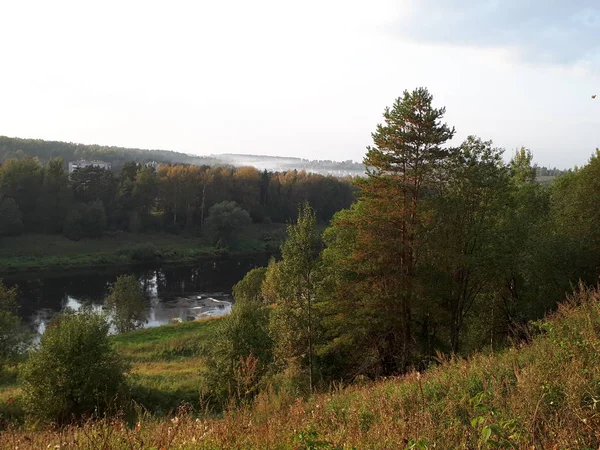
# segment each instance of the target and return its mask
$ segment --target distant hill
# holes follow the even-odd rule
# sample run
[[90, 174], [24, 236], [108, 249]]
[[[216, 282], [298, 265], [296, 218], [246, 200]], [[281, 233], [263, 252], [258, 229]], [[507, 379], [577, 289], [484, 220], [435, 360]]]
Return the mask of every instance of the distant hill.
[[0, 136], [0, 163], [10, 158], [27, 156], [36, 157], [43, 162], [53, 158], [63, 158], [66, 163], [81, 159], [106, 161], [111, 163], [113, 170], [118, 171], [126, 161], [134, 161], [142, 163], [153, 161], [160, 163], [176, 163], [196, 165], [210, 165], [253, 166], [261, 170], [279, 171], [298, 170], [338, 176], [358, 176], [364, 174], [364, 165], [349, 160], [342, 162], [323, 160], [313, 161], [305, 159], [290, 157], [280, 157], [253, 155], [229, 154], [202, 156], [167, 150], [151, 150], [110, 146], [92, 145], [35, 139], [25, 139]]
[[217, 165], [222, 162], [213, 157], [192, 155], [179, 152], [164, 150], [149, 150], [111, 146], [89, 145], [56, 141], [48, 141], [37, 139], [25, 139], [0, 136], [0, 163], [10, 158], [26, 156], [37, 157], [40, 161], [45, 162], [53, 158], [63, 158], [65, 162], [82, 159], [93, 160], [101, 160], [112, 163], [113, 170], [118, 170], [127, 161], [145, 162], [154, 161], [161, 163], [180, 163], [198, 165]]

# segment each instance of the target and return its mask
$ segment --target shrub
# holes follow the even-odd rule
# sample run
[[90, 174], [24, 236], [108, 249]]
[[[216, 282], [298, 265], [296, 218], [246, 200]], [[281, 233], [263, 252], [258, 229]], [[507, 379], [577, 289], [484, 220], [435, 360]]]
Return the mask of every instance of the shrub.
[[87, 415], [96, 415], [103, 414], [125, 384], [124, 372], [128, 369], [126, 365], [112, 348], [108, 338], [109, 325], [104, 315], [86, 309], [76, 314], [70, 311], [54, 317], [41, 339], [39, 348], [31, 353], [22, 371], [22, 383], [24, 407], [29, 416], [34, 419], [62, 424], [72, 420], [78, 420]]
[[151, 262], [155, 260], [160, 257], [160, 253], [154, 244], [150, 243], [147, 244], [143, 244], [129, 249], [124, 252], [129, 256], [132, 260], [140, 262]]

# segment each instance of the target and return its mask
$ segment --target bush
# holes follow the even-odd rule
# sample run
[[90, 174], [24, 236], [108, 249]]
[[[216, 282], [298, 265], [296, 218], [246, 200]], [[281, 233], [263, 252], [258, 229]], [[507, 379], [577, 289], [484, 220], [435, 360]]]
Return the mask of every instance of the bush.
[[40, 342], [39, 348], [31, 353], [22, 371], [22, 383], [24, 407], [29, 416], [34, 419], [62, 424], [74, 420], [79, 420], [88, 415], [99, 415], [105, 412], [125, 383], [124, 373], [128, 368], [112, 348], [108, 338], [109, 325], [104, 315], [88, 310], [79, 313], [67, 312], [54, 317], [48, 326]]
[[139, 262], [151, 262], [156, 261], [160, 256], [160, 252], [153, 243], [147, 243], [149, 244], [144, 244], [122, 251], [122, 254], [126, 254], [131, 260]]

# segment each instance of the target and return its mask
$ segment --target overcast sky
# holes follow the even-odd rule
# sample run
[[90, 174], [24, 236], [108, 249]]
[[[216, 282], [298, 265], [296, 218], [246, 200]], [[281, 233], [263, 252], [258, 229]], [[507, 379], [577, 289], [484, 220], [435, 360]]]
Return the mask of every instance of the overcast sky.
[[446, 121], [457, 128], [457, 143], [472, 133], [507, 149], [508, 155], [519, 146], [529, 147], [540, 165], [567, 167], [584, 164], [600, 142], [600, 2], [596, 0], [306, 0], [216, 0], [164, 1], [9, 0], [0, 2], [0, 50], [0, 135], [147, 148], [172, 149], [196, 154], [233, 153], [297, 156], [313, 159], [361, 160], [384, 108], [405, 90], [425, 85], [433, 95], [435, 105], [447, 107]]

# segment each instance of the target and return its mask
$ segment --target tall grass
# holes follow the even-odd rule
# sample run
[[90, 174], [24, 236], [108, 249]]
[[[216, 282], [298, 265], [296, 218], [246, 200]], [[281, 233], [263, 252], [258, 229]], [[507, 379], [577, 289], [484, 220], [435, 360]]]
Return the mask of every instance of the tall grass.
[[188, 407], [180, 408], [168, 420], [140, 414], [136, 422], [129, 425], [120, 417], [91, 422], [84, 425], [39, 432], [16, 429], [6, 430], [0, 437], [0, 448], [108, 448], [220, 449], [225, 448], [337, 449], [482, 449], [503, 448], [526, 449], [598, 449], [600, 445], [600, 292], [596, 289], [581, 289], [545, 321], [538, 324], [539, 332], [527, 343], [494, 355], [481, 354], [467, 360], [449, 359], [429, 371], [353, 386], [332, 388], [331, 392], [304, 399], [293, 398], [271, 392], [263, 392], [252, 405], [229, 410], [219, 418], [208, 418]]

